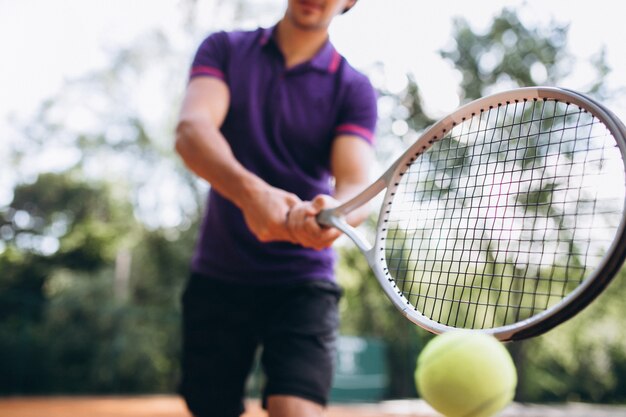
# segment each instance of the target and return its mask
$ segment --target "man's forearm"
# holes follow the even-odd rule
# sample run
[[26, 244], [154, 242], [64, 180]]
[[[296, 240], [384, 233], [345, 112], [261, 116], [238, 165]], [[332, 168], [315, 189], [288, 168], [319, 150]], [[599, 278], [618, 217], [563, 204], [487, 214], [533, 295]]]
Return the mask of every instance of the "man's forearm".
[[261, 241], [293, 241], [285, 222], [286, 215], [290, 207], [300, 201], [296, 195], [272, 186], [248, 170], [238, 162], [226, 140], [216, 128], [201, 119], [196, 121], [187, 118], [182, 118], [176, 129], [176, 149], [190, 169], [199, 176], [208, 181], [215, 190], [238, 207], [242, 211], [245, 222], [252, 233]]
[[267, 184], [240, 164], [236, 159], [229, 145], [218, 129], [206, 121], [198, 118], [198, 120], [188, 119], [179, 121], [176, 131], [176, 149], [185, 163], [195, 174], [209, 182], [213, 188], [236, 205], [241, 208], [251, 196], [264, 188]]

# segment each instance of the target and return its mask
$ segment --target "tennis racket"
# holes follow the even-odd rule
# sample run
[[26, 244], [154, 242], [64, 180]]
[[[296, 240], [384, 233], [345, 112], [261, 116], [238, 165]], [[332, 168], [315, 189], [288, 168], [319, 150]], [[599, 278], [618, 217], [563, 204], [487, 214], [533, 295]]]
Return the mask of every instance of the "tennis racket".
[[[440, 333], [455, 329], [468, 329], [486, 332], [502, 340], [517, 340], [539, 335], [571, 317], [589, 304], [607, 285], [620, 269], [626, 253], [625, 224], [626, 178], [625, 172], [626, 128], [610, 110], [583, 94], [559, 88], [535, 87], [515, 89], [482, 98], [463, 106], [428, 129], [382, 176], [359, 195], [335, 208], [322, 211], [317, 217], [320, 224], [338, 228], [346, 234], [364, 254], [377, 279], [392, 302], [407, 318], [430, 332]], [[372, 245], [343, 220], [346, 214], [371, 200], [385, 189], [374, 241]]]

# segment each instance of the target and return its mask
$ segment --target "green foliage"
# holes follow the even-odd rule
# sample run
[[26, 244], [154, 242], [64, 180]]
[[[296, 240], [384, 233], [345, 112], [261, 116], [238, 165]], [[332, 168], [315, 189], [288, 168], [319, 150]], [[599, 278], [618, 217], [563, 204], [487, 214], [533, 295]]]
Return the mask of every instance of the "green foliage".
[[0, 309], [4, 317], [40, 317], [44, 301], [43, 289], [47, 277], [57, 268], [67, 268], [79, 271], [94, 271], [113, 259], [120, 231], [129, 227], [122, 206], [116, 206], [108, 196], [106, 187], [74, 180], [71, 175], [43, 174], [34, 183], [21, 185], [14, 189], [14, 198], [11, 204], [0, 212], [0, 224], [5, 250], [0, 255], [0, 268], [3, 272], [0, 278]]
[[[531, 402], [564, 401], [626, 402], [625, 326], [626, 306], [623, 301], [626, 296], [626, 273], [622, 272], [600, 299], [570, 321], [535, 339], [507, 345], [516, 362], [520, 380], [517, 399]], [[470, 100], [504, 88], [545, 84], [557, 85], [573, 68], [573, 58], [567, 51], [567, 26], [552, 25], [547, 29], [525, 27], [512, 10], [504, 10], [484, 33], [478, 33], [463, 19], [456, 20], [454, 34], [456, 45], [440, 54], [450, 60], [462, 75], [463, 99]], [[382, 338], [389, 345], [391, 382], [389, 397], [414, 396], [407, 370], [413, 367], [420, 349], [431, 336], [402, 317], [385, 297], [362, 256], [352, 247], [341, 247], [338, 275], [346, 294], [342, 302], [342, 332]], [[392, 121], [404, 118], [414, 134], [430, 124], [422, 109], [419, 88], [410, 78], [407, 89], [394, 97], [395, 109], [385, 115], [379, 136], [387, 138]], [[587, 89], [598, 97], [607, 96], [602, 80], [609, 72], [602, 52], [593, 59], [598, 76]], [[547, 201], [551, 198], [551, 184], [544, 184], [543, 188], [527, 196], [529, 204]], [[537, 146], [531, 147], [519, 162], [533, 167], [539, 155]], [[423, 185], [435, 197], [448, 191], [434, 181]], [[397, 264], [389, 267], [400, 274], [407, 269], [396, 255]], [[461, 169], [468, 164], [460, 153], [456, 167], [450, 166], [450, 170]], [[560, 219], [551, 213], [546, 213], [558, 223]], [[555, 269], [554, 274], [566, 273]], [[406, 141], [415, 136], [407, 135]]]
[[441, 52], [442, 56], [452, 61], [462, 75], [462, 87], [466, 99], [475, 99], [484, 95], [487, 88], [501, 84], [515, 84], [519, 86], [531, 86], [544, 83], [553, 84], [566, 75], [573, 59], [565, 50], [568, 26], [551, 25], [549, 29], [533, 28], [526, 27], [519, 19], [515, 11], [505, 9], [493, 22], [488, 30], [483, 34], [476, 33], [463, 18], [457, 18], [454, 23], [454, 36], [456, 43], [455, 47]]
[[[187, 275], [189, 257], [195, 237], [194, 225], [205, 187], [173, 156], [173, 125], [188, 65], [162, 34], [156, 33], [112, 54], [110, 66], [66, 83], [61, 93], [42, 104], [37, 114], [21, 128], [22, 137], [10, 144], [11, 163], [17, 178], [28, 178], [32, 181], [15, 184], [12, 203], [0, 209], [0, 375], [0, 393], [144, 392], [172, 392], [177, 384], [180, 316], [178, 298]], [[145, 203], [169, 188], [177, 192], [168, 202], [181, 220], [177, 227], [161, 228], [157, 217], [163, 208]], [[69, 151], [78, 157], [66, 160], [54, 174], [37, 169], [37, 161], [56, 150]], [[164, 106], [147, 106], [138, 91], [157, 91]]]
[[520, 396], [527, 401], [551, 401], [626, 402], [626, 332], [624, 299], [626, 299], [626, 269], [623, 269], [603, 294], [584, 311], [566, 323], [538, 338], [524, 343], [525, 357], [523, 362], [525, 378], [521, 379]]
[[341, 321], [341, 334], [373, 337], [383, 341], [387, 347], [387, 357], [390, 379], [388, 397], [393, 398], [403, 398], [415, 396], [414, 371], [418, 353], [432, 336], [424, 331], [420, 330], [402, 316], [383, 293], [378, 282], [371, 271], [365, 259], [358, 249], [351, 246], [339, 248], [339, 262], [337, 268], [337, 277], [344, 290], [344, 295], [340, 303]]
[[[109, 184], [76, 180], [72, 173], [41, 175], [35, 183], [17, 186], [14, 201], [0, 212], [5, 249], [0, 255], [0, 371], [5, 377], [0, 380], [0, 393], [96, 393], [171, 392], [176, 388], [178, 370], [180, 313], [178, 301], [187, 272], [187, 264], [195, 236], [193, 227], [182, 230], [148, 230], [135, 220], [131, 207], [124, 196], [112, 192]], [[124, 254], [132, 265], [126, 272], [119, 264]]]
[[[624, 357], [626, 334], [624, 334], [626, 310], [623, 300], [626, 295], [626, 278], [623, 271], [604, 295], [578, 316], [539, 338], [510, 345], [520, 373], [518, 399], [526, 401], [567, 401], [626, 402], [625, 391]], [[462, 74], [462, 85], [466, 99], [478, 98], [494, 87], [529, 86], [540, 84], [557, 85], [573, 68], [573, 58], [567, 51], [567, 26], [553, 25], [548, 29], [524, 27], [513, 10], [505, 10], [484, 34], [478, 34], [462, 19], [455, 22], [456, 48], [442, 52], [442, 56], [452, 61]], [[610, 72], [602, 50], [593, 60], [598, 75], [587, 89], [599, 98], [610, 94], [603, 88], [605, 76]], [[529, 203], [546, 201], [551, 198], [551, 184], [545, 184], [543, 188], [528, 196]], [[534, 166], [537, 155], [531, 152], [536, 149], [531, 147], [525, 158]]]
[[[48, 345], [50, 392], [91, 392], [114, 393], [169, 392], [175, 388], [178, 354], [178, 314], [176, 309], [155, 306], [157, 302], [143, 304], [123, 301], [115, 297], [111, 280], [112, 270], [104, 270], [98, 276], [87, 279], [79, 275], [60, 273], [51, 279], [51, 287], [61, 287], [52, 291], [43, 328], [47, 339], [52, 342]], [[175, 298], [175, 293], [170, 295], [170, 306]]]

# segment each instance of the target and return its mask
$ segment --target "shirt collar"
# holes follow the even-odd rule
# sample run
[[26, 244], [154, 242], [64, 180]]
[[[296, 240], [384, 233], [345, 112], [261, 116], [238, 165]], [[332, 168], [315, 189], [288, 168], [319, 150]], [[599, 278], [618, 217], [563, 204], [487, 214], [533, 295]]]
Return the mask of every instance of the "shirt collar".
[[[328, 39], [318, 52], [308, 63], [311, 67], [327, 73], [335, 73], [338, 69], [341, 59], [341, 55], [336, 50], [330, 41]], [[267, 28], [263, 28], [261, 31], [261, 36], [259, 41], [261, 46], [264, 47], [272, 43], [278, 50], [278, 46], [276, 42], [275, 35], [277, 25]]]
[[262, 28], [261, 31], [261, 36], [259, 42], [261, 46], [265, 47], [270, 41], [270, 40], [275, 41], [273, 40], [274, 36], [274, 33], [276, 29], [276, 25], [268, 28]]

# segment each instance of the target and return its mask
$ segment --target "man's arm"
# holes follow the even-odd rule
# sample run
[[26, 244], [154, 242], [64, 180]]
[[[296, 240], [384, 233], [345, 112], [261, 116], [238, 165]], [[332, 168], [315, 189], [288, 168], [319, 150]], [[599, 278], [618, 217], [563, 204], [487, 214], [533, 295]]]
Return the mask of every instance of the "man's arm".
[[208, 181], [214, 189], [242, 210], [247, 225], [259, 240], [264, 241], [285, 240], [292, 241], [291, 235], [285, 225], [285, 217], [290, 208], [301, 200], [295, 195], [271, 186], [248, 170], [237, 161], [228, 143], [219, 130], [227, 114], [230, 102], [230, 94], [227, 86], [222, 80], [211, 77], [196, 77], [190, 81], [183, 101], [176, 132], [176, 150], [190, 169], [199, 176]]
[[[335, 188], [333, 196], [338, 202], [344, 202], [355, 196], [366, 188], [371, 182], [369, 176], [374, 157], [372, 145], [366, 142], [361, 138], [354, 136], [346, 136], [336, 138], [332, 151], [331, 158], [331, 168], [335, 181]], [[368, 204], [354, 210], [346, 216], [346, 221], [353, 226], [357, 226], [365, 220], [370, 212]]]
[[[301, 202], [289, 212], [288, 225], [294, 236], [301, 245], [319, 250], [330, 246], [342, 233], [336, 228], [322, 228], [316, 222], [315, 217], [321, 210], [337, 206], [355, 196], [369, 185], [369, 169], [373, 160], [373, 153], [372, 146], [359, 137], [348, 135], [343, 135], [335, 138], [331, 152], [331, 170], [335, 180], [335, 188], [333, 196], [323, 195], [318, 195], [310, 202]], [[353, 226], [357, 226], [365, 220], [369, 213], [369, 206], [365, 205], [346, 215], [346, 221]]]

